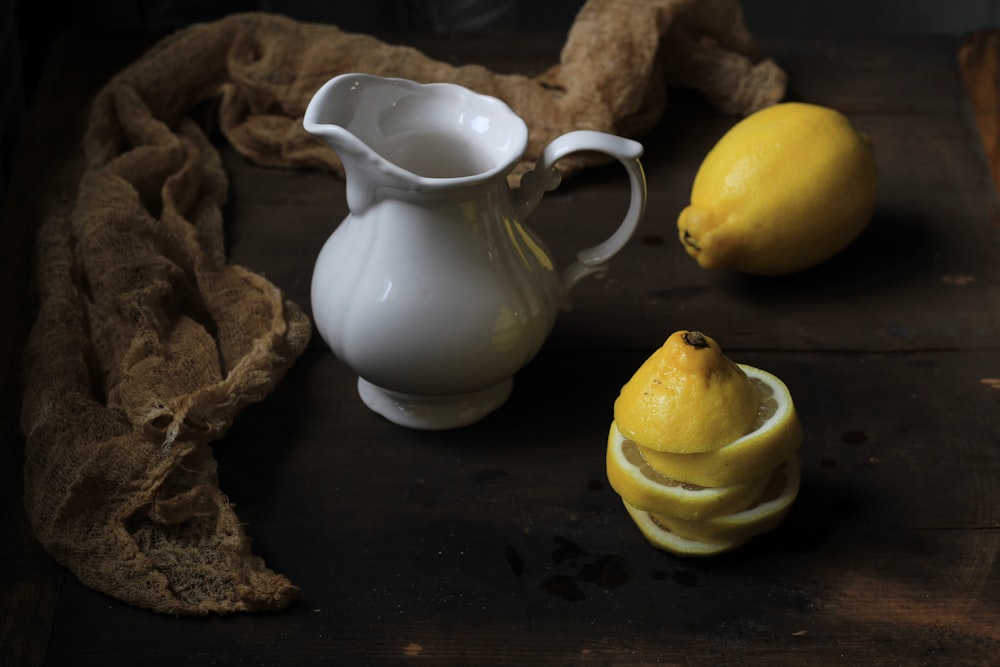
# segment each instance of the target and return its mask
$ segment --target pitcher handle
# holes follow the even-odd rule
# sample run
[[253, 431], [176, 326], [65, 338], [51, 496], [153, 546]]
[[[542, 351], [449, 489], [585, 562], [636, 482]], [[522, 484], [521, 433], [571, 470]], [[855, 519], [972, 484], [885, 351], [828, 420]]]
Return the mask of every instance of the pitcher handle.
[[617, 159], [626, 169], [630, 182], [630, 205], [623, 220], [613, 234], [600, 244], [580, 251], [577, 255], [577, 260], [562, 272], [562, 282], [567, 294], [583, 277], [606, 272], [608, 260], [622, 249], [632, 236], [645, 211], [647, 195], [645, 175], [639, 159], [643, 152], [643, 146], [635, 141], [607, 133], [588, 130], [580, 130], [567, 133], [555, 139], [547, 145], [533, 170], [522, 177], [517, 210], [523, 220], [537, 207], [545, 193], [558, 187], [561, 181], [561, 174], [554, 164], [568, 154], [581, 151], [595, 151], [605, 153]]

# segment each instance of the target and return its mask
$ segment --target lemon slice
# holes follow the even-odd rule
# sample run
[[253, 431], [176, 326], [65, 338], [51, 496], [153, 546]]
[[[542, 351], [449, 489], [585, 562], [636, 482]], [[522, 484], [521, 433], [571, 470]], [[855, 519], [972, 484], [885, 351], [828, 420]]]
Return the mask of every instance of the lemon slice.
[[769, 473], [729, 486], [707, 487], [680, 482], [665, 476], [653, 469], [643, 457], [636, 443], [622, 437], [613, 423], [609, 432], [606, 459], [607, 476], [612, 487], [626, 503], [641, 510], [692, 520], [702, 519], [729, 514], [749, 506], [761, 497], [770, 477]]
[[766, 474], [784, 461], [798, 449], [802, 439], [802, 428], [791, 396], [786, 386], [780, 379], [765, 371], [742, 364], [738, 364], [754, 386], [760, 401], [753, 431], [720, 448], [706, 452], [683, 454], [653, 450], [640, 445], [640, 452], [654, 470], [669, 478], [701, 486], [727, 486]]
[[726, 542], [718, 543], [705, 542], [683, 538], [658, 523], [649, 512], [637, 508], [622, 500], [625, 508], [645, 538], [654, 546], [668, 552], [681, 556], [697, 556], [704, 557], [716, 555], [734, 549], [740, 545]]
[[781, 467], [777, 469], [763, 498], [748, 509], [729, 515], [700, 522], [689, 522], [672, 517], [654, 514], [637, 508], [623, 501], [627, 511], [643, 535], [653, 546], [680, 556], [708, 557], [730, 551], [744, 544], [753, 537], [772, 530], [789, 511], [797, 495], [800, 483], [800, 462], [797, 456], [793, 456]]
[[775, 469], [760, 500], [744, 510], [729, 515], [717, 517], [703, 521], [692, 521], [665, 515], [653, 516], [654, 521], [674, 534], [685, 539], [706, 543], [739, 545], [758, 535], [772, 530], [785, 518], [796, 498], [800, 487], [801, 463], [798, 456], [794, 455]]

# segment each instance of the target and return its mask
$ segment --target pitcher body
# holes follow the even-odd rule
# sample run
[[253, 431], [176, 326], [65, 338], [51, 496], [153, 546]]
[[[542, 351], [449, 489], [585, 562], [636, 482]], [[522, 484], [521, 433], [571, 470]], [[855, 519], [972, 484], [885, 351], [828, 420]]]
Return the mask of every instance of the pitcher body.
[[502, 183], [471, 188], [460, 197], [403, 197], [379, 202], [360, 214], [350, 213], [322, 247], [313, 276], [311, 295], [317, 330], [334, 352], [368, 382], [382, 389], [401, 394], [453, 397], [489, 389], [505, 382], [538, 351], [553, 326], [563, 295], [558, 275], [540, 240], [514, 217], [507, 197], [499, 196]]

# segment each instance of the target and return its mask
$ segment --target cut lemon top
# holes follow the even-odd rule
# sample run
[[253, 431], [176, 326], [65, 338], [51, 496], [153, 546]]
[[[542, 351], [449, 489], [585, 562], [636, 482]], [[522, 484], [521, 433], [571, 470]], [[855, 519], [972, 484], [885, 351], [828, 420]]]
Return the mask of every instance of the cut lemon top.
[[[771, 373], [740, 363], [741, 368], [755, 387], [759, 405], [754, 429], [725, 446], [708, 452], [684, 454], [654, 450], [640, 446], [640, 453], [656, 471], [670, 478], [701, 486], [726, 486], [767, 474], [797, 450], [802, 440], [802, 428], [791, 396], [785, 384]], [[624, 437], [613, 427], [612, 437], [619, 438]]]
[[614, 419], [624, 436], [650, 449], [685, 453], [709, 451], [727, 444], [746, 433], [751, 428], [757, 409], [756, 392], [744, 372], [724, 354], [716, 341], [702, 333], [682, 330], [674, 333], [646, 360], [623, 387], [614, 405]]

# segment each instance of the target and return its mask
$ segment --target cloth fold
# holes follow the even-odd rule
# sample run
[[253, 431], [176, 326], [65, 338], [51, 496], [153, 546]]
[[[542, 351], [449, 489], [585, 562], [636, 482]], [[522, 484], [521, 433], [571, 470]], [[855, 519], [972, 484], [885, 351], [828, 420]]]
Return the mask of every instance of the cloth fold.
[[[784, 74], [776, 64], [757, 55], [735, 0], [590, 0], [572, 25], [560, 61], [538, 77], [496, 74], [476, 64], [455, 67], [367, 36], [263, 13], [240, 14], [184, 29], [166, 38], [110, 80], [94, 99], [83, 143], [83, 161], [73, 190], [62, 194], [40, 225], [37, 239], [39, 308], [27, 347], [22, 426], [26, 435], [25, 504], [34, 532], [44, 547], [87, 585], [132, 604], [170, 614], [201, 614], [284, 608], [299, 594], [295, 585], [252, 553], [250, 540], [218, 482], [211, 444], [225, 434], [242, 408], [267, 396], [306, 346], [312, 329], [304, 312], [264, 277], [226, 261], [221, 212], [228, 190], [227, 174], [200, 118], [211, 108], [226, 139], [249, 160], [265, 166], [343, 170], [333, 151], [303, 131], [300, 118], [315, 89], [335, 74], [358, 70], [425, 81], [451, 81], [506, 100], [528, 123], [532, 139], [520, 170], [527, 168], [550, 139], [572, 129], [594, 129], [635, 136], [652, 128], [663, 112], [669, 83], [696, 86], [724, 113], [746, 113], [779, 100], [784, 92]], [[587, 156], [560, 166], [569, 172], [587, 166]]]

